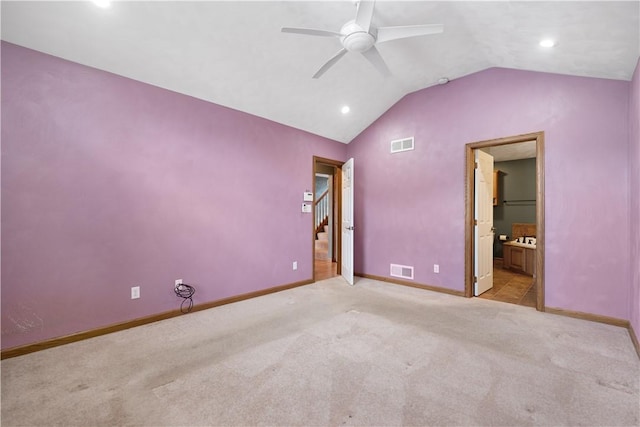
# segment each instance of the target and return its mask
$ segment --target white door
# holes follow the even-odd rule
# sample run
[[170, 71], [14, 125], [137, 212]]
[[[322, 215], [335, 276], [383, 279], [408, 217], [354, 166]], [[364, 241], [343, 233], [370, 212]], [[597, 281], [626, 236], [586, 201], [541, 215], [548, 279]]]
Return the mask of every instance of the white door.
[[494, 238], [493, 215], [493, 176], [494, 160], [491, 155], [477, 149], [475, 151], [475, 161], [476, 165], [475, 174], [475, 209], [474, 217], [475, 221], [474, 232], [474, 273], [476, 280], [474, 286], [474, 295], [477, 296], [493, 287], [493, 246]]
[[354, 285], [353, 266], [354, 228], [353, 219], [353, 187], [354, 159], [350, 158], [342, 167], [342, 235], [341, 274], [350, 285]]

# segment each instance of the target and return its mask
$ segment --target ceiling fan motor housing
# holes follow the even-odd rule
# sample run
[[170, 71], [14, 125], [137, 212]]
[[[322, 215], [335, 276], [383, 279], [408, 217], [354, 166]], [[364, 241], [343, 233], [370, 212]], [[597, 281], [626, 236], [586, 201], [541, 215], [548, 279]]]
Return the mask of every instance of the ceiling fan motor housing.
[[345, 49], [352, 52], [364, 52], [370, 49], [374, 45], [376, 40], [374, 36], [363, 29], [353, 21], [350, 21], [344, 25], [341, 30], [341, 34], [346, 34], [340, 39]]

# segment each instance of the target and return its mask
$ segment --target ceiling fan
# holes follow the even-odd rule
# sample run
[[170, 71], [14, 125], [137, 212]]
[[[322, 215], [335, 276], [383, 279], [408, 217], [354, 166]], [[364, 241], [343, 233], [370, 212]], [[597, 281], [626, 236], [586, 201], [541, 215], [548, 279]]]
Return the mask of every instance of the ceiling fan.
[[398, 39], [442, 33], [444, 29], [442, 24], [433, 24], [385, 27], [377, 28], [371, 25], [373, 16], [375, 0], [359, 0], [355, 19], [344, 24], [339, 32], [317, 29], [283, 27], [281, 31], [285, 33], [294, 33], [306, 35], [326, 37], [338, 37], [343, 47], [313, 75], [314, 80], [320, 77], [334, 65], [348, 52], [359, 52], [385, 77], [390, 75], [390, 71], [376, 47], [376, 44]]

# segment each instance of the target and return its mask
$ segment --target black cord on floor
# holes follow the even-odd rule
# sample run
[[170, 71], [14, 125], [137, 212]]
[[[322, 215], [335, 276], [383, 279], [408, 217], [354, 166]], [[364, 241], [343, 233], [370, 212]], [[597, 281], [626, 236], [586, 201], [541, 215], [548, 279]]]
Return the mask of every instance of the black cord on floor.
[[[183, 298], [180, 308], [181, 312], [186, 314], [192, 310], [193, 306], [193, 301], [192, 297], [195, 292], [195, 287], [185, 284], [181, 284], [176, 286], [175, 291], [176, 295]], [[187, 305], [185, 310], [185, 304]]]

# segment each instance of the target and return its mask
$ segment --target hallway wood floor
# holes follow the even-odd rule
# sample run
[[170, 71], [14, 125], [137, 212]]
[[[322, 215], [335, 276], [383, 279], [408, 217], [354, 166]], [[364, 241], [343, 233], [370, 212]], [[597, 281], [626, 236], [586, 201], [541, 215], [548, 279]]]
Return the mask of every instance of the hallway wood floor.
[[503, 268], [503, 259], [499, 258], [494, 258], [494, 272], [493, 288], [480, 295], [480, 298], [532, 307], [536, 307], [536, 292], [533, 277]]
[[319, 281], [323, 280], [337, 276], [337, 263], [333, 262], [329, 259], [320, 259], [316, 258], [314, 261], [314, 266], [315, 280]]

